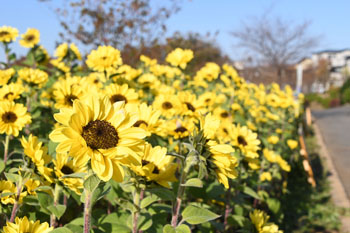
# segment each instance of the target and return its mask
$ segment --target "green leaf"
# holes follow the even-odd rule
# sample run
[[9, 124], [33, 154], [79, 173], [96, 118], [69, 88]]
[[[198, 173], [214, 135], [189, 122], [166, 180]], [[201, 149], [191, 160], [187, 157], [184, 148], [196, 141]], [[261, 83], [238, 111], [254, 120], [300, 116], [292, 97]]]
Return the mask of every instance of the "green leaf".
[[243, 192], [248, 195], [254, 198], [259, 200], [261, 199], [259, 195], [251, 188], [247, 186], [246, 185], [243, 189]]
[[218, 215], [206, 209], [200, 207], [189, 205], [191, 206], [187, 206], [182, 213], [182, 217], [183, 217], [182, 221], [185, 221], [189, 223], [190, 224], [200, 224], [205, 222], [210, 221], [219, 217], [221, 216], [219, 215]]
[[49, 210], [48, 209], [49, 206], [53, 205], [54, 202], [52, 197], [47, 193], [43, 192], [36, 192], [37, 194], [38, 200], [41, 207], [45, 210], [46, 210], [46, 213], [51, 214], [51, 211]]
[[73, 233], [69, 228], [65, 227], [61, 227], [57, 228], [52, 231], [49, 232], [51, 233]]
[[87, 173], [73, 173], [71, 174], [65, 175], [60, 178], [84, 178], [85, 177]]
[[275, 198], [268, 198], [267, 201], [266, 201], [269, 208], [274, 214], [277, 214], [278, 213], [280, 209], [280, 205], [281, 205], [279, 200]]
[[88, 190], [88, 191], [92, 193], [98, 186], [100, 182], [100, 179], [94, 174], [92, 175], [91, 175], [85, 180], [84, 184], [84, 188]]
[[48, 206], [47, 209], [53, 213], [59, 220], [64, 213], [66, 209], [66, 206], [64, 205], [55, 205], [57, 206], [51, 205], [52, 206]]
[[148, 190], [149, 192], [154, 194], [161, 198], [163, 200], [174, 200], [175, 198], [175, 194], [171, 190], [164, 188], [153, 188]]
[[190, 227], [184, 224], [180, 224], [182, 225], [177, 226], [175, 230], [176, 233], [191, 233], [191, 229], [189, 228]]
[[200, 179], [196, 178], [192, 178], [188, 180], [187, 180], [185, 184], [182, 184], [182, 186], [186, 186], [195, 187], [201, 188], [203, 187], [203, 183]]
[[155, 195], [151, 195], [149, 196], [148, 196], [142, 200], [140, 205], [141, 209], [145, 208], [153, 203], [158, 200], [160, 199]]
[[7, 179], [8, 180], [14, 183], [17, 183], [21, 178], [21, 176], [17, 174], [9, 173], [5, 173], [5, 175]]
[[8, 196], [15, 195], [15, 193], [7, 192], [6, 191], [0, 194], [0, 198], [7, 197]]
[[2, 172], [5, 168], [5, 164], [3, 160], [0, 160], [0, 173], [2, 173]]
[[56, 148], [59, 143], [56, 143], [50, 140], [48, 144], [48, 152], [51, 156], [52, 155], [56, 152]]
[[163, 233], [176, 233], [175, 229], [170, 225], [168, 224], [164, 226], [163, 229]]

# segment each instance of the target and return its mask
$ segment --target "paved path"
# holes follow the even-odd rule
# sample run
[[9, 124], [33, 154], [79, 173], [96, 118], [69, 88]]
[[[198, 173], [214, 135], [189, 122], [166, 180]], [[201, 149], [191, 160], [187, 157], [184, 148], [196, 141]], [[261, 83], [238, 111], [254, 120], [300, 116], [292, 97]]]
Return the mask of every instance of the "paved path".
[[324, 110], [316, 110], [312, 112], [312, 113], [321, 132], [328, 151], [336, 169], [340, 179], [342, 183], [348, 198], [350, 198], [350, 106], [345, 106], [341, 107]]

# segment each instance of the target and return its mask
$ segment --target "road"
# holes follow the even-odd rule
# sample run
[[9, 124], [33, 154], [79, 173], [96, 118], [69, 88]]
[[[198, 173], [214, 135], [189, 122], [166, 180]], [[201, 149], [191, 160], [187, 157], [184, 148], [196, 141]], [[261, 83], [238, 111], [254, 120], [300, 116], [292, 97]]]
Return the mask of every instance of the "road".
[[337, 171], [341, 181], [343, 185], [348, 198], [350, 198], [350, 105], [345, 106], [324, 110], [316, 110], [311, 112], [315, 118], [321, 132], [327, 148], [329, 153], [332, 158], [335, 168]]

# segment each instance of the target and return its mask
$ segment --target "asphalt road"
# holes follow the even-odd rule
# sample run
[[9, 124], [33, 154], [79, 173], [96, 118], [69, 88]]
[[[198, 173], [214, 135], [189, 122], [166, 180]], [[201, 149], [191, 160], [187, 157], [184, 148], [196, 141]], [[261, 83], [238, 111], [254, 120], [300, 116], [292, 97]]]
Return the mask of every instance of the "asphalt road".
[[319, 127], [329, 153], [332, 158], [335, 168], [337, 171], [341, 181], [343, 185], [348, 198], [350, 198], [350, 106], [349, 105], [341, 107], [324, 110], [319, 110], [311, 111], [316, 120], [316, 122]]

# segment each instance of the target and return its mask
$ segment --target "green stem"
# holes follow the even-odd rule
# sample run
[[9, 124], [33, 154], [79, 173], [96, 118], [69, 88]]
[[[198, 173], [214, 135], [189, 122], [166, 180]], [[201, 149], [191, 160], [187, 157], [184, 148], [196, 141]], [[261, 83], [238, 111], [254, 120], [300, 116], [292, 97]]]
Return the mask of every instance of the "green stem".
[[6, 164], [8, 157], [9, 142], [9, 140], [10, 136], [8, 135], [6, 135], [4, 147], [4, 164]]
[[171, 223], [172, 227], [176, 227], [178, 222], [178, 219], [181, 207], [182, 199], [183, 195], [185, 191], [185, 186], [182, 185], [186, 183], [185, 182], [187, 177], [187, 175], [192, 165], [192, 163], [188, 164], [185, 160], [185, 165], [182, 167], [184, 167], [181, 172], [180, 180], [178, 189], [177, 196], [172, 208], [172, 218]]
[[137, 233], [138, 231], [137, 226], [138, 220], [140, 209], [140, 199], [141, 189], [138, 187], [137, 186], [133, 195], [133, 202], [136, 208], [136, 209], [133, 213], [133, 227], [132, 231], [133, 233]]
[[[60, 189], [59, 185], [56, 184], [55, 186], [54, 195], [54, 205], [55, 207], [58, 203], [60, 193]], [[50, 225], [51, 227], [55, 227], [56, 223], [56, 216], [53, 214], [51, 214], [50, 221]]]
[[84, 233], [90, 233], [91, 223], [91, 201], [92, 193], [86, 189], [85, 190], [85, 197], [84, 214]]
[[10, 222], [13, 223], [15, 219], [19, 205], [19, 201], [22, 188], [22, 183], [20, 182], [21, 183], [17, 183], [17, 192], [14, 205], [11, 213]]

